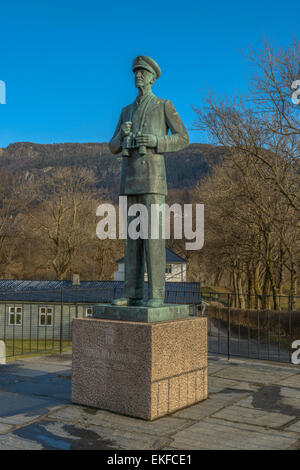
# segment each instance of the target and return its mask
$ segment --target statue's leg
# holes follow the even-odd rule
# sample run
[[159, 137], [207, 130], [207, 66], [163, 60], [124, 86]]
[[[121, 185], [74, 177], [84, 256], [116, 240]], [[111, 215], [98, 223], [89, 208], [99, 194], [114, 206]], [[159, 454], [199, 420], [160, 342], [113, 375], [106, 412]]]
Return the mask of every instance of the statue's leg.
[[[144, 297], [144, 273], [145, 269], [144, 242], [141, 238], [134, 240], [128, 236], [125, 242], [125, 275], [124, 296], [130, 299], [130, 304], [139, 303]], [[130, 195], [127, 199], [128, 209], [133, 204], [140, 203], [141, 196]], [[131, 216], [127, 218], [128, 226], [129, 226], [130, 222], [136, 218], [136, 216]]]
[[[144, 202], [148, 210], [149, 230], [148, 238], [145, 242], [145, 248], [146, 260], [148, 275], [149, 297], [148, 306], [158, 307], [164, 303], [165, 289], [165, 268], [166, 270], [165, 239], [162, 229], [164, 214], [160, 212], [158, 217], [151, 217], [151, 205], [154, 204], [161, 205], [165, 203], [165, 196], [158, 194], [148, 194], [144, 196]], [[157, 228], [158, 239], [151, 239], [152, 227], [154, 223], [157, 227], [157, 223], [159, 224]]]

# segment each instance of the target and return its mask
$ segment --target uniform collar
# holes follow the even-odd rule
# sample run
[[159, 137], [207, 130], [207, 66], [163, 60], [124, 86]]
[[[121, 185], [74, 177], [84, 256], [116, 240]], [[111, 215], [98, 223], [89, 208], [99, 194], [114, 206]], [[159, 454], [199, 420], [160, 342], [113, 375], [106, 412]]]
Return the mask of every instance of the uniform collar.
[[152, 91], [151, 92], [147, 94], [140, 97], [138, 96], [135, 101], [136, 105], [139, 106], [141, 104], [149, 97], [155, 96]]

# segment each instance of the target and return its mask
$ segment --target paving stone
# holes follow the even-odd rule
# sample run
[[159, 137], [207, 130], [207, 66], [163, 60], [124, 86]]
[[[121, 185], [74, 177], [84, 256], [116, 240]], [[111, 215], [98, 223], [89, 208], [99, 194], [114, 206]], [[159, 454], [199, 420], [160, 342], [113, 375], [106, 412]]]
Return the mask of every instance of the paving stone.
[[113, 430], [106, 428], [100, 428], [97, 426], [92, 426], [90, 429], [100, 434], [102, 438], [110, 439], [114, 442], [116, 446], [123, 450], [156, 450], [160, 449], [165, 446], [170, 444], [171, 439], [166, 437], [160, 436], [155, 437], [155, 436], [149, 434], [139, 433], [134, 433], [129, 431], [125, 431]]
[[68, 371], [68, 367], [64, 364], [55, 364], [47, 363], [43, 364], [40, 362], [36, 363], [32, 363], [28, 364], [28, 370], [26, 367], [20, 368], [15, 373], [14, 371], [14, 375], [21, 376], [29, 376], [33, 377], [35, 376], [42, 375], [50, 373], [58, 373], [63, 374], [63, 373]]
[[65, 363], [67, 362], [71, 363], [72, 359], [72, 352], [70, 351], [68, 352], [64, 352], [61, 354], [52, 354], [40, 356], [30, 357], [30, 356], [22, 358], [23, 363], [27, 362], [31, 362], [29, 363], [36, 362], [44, 362], [42, 363], [48, 362], [57, 364], [61, 363]]
[[273, 362], [267, 359], [264, 362], [261, 358], [260, 360], [254, 358], [233, 357], [227, 362], [231, 365], [245, 365], [248, 367], [264, 369], [264, 368], [268, 370], [271, 369], [280, 370], [288, 372], [291, 374], [295, 373], [295, 369], [300, 371], [300, 367], [289, 363]]
[[169, 444], [171, 440], [141, 433], [136, 433], [124, 430], [111, 429], [98, 426], [88, 426], [76, 425], [54, 421], [40, 421], [13, 431], [12, 436], [26, 441], [31, 446], [38, 446], [45, 450], [78, 450], [82, 449], [91, 450], [128, 449], [158, 449]]
[[300, 389], [300, 373], [295, 375], [284, 379], [279, 382], [280, 385]]
[[257, 392], [239, 402], [239, 406], [255, 407], [259, 407], [269, 409], [273, 404], [277, 403], [279, 405], [281, 401], [283, 404], [283, 399], [288, 398], [294, 399], [298, 406], [300, 405], [300, 390], [285, 387], [281, 387], [278, 383], [273, 385], [264, 387]]
[[72, 377], [72, 370], [66, 370], [62, 371], [59, 371], [57, 374], [58, 377], [68, 379], [70, 380]]
[[[298, 448], [300, 431], [300, 372], [296, 375], [295, 368], [263, 363], [254, 363], [249, 360], [231, 360], [218, 356], [209, 356], [209, 396], [207, 400], [179, 411], [172, 415], [150, 422], [119, 415], [105, 411], [68, 404], [71, 382], [70, 354], [63, 359], [59, 355], [24, 359], [0, 367], [0, 449], [179, 449], [273, 449]], [[283, 430], [273, 429], [280, 426], [284, 426]], [[16, 429], [14, 425], [25, 425]]]
[[27, 369], [21, 365], [20, 366], [18, 365], [8, 369], [5, 373], [7, 377], [11, 376], [15, 378], [24, 377], [38, 377], [46, 374], [48, 372], [42, 371], [44, 370]]
[[9, 392], [0, 391], [0, 422], [10, 424], [21, 425], [29, 422], [53, 410], [57, 409], [57, 403], [53, 400], [49, 400], [26, 396]]
[[9, 424], [0, 423], [0, 434], [5, 434], [12, 430], [14, 426], [8, 425]]
[[20, 381], [3, 386], [2, 389], [8, 392], [18, 393], [24, 395], [28, 395], [40, 397], [44, 397], [62, 402], [71, 403], [71, 381], [68, 379], [60, 379], [56, 377], [55, 381], [48, 373], [47, 375], [42, 377], [40, 381]]
[[300, 390], [292, 388], [281, 386], [281, 384], [279, 384], [280, 388], [280, 395], [283, 397], [291, 398], [295, 398], [299, 400], [299, 402], [298, 402], [300, 405]]
[[256, 391], [259, 387], [259, 386], [252, 383], [249, 383], [241, 381], [234, 380], [223, 378], [213, 376], [209, 376], [208, 379], [208, 389], [209, 393], [217, 393], [229, 388], [232, 389], [237, 389], [245, 391]]
[[215, 393], [211, 393], [210, 396], [211, 398], [215, 397], [219, 399], [224, 401], [224, 406], [226, 406], [231, 403], [238, 402], [243, 399], [247, 398], [251, 392], [247, 391], [239, 390], [240, 389], [227, 388], [229, 389], [225, 389], [221, 392]]
[[70, 405], [72, 406], [67, 406], [60, 408], [60, 410], [53, 412], [48, 415], [49, 419], [58, 419], [63, 421], [70, 422], [75, 424], [79, 422], [79, 421], [83, 419], [83, 414], [85, 413], [84, 409], [85, 410], [91, 414], [95, 414], [97, 411], [96, 409], [86, 408], [76, 405]]
[[286, 428], [287, 431], [292, 431], [300, 433], [300, 420], [296, 422], [287, 427]]
[[293, 415], [298, 418], [300, 416], [299, 399], [282, 397], [284, 398], [282, 399], [281, 404], [281, 411], [286, 413], [286, 411], [290, 409], [291, 410], [290, 414]]
[[279, 427], [284, 425], [293, 420], [293, 416], [289, 416], [279, 413], [259, 410], [257, 409], [244, 408], [236, 405], [232, 405], [221, 410], [215, 413], [212, 417], [223, 419], [234, 422], [238, 422], [269, 427]]
[[49, 415], [49, 419], [57, 419], [74, 423], [84, 424], [86, 426], [98, 426], [127, 431], [147, 433], [147, 434], [162, 435], [172, 434], [185, 427], [188, 422], [187, 420], [177, 418], [172, 415], [172, 417], [167, 416], [154, 421], [147, 421], [120, 415], [102, 410], [97, 410], [79, 406], [71, 405], [73, 406], [68, 406], [56, 412]]
[[233, 379], [241, 381], [258, 383], [265, 384], [270, 384], [276, 382], [294, 374], [293, 369], [287, 368], [280, 368], [264, 366], [256, 365], [249, 366], [247, 363], [241, 364], [243, 365], [238, 364], [228, 367], [221, 371], [216, 374], [219, 377]]
[[19, 438], [16, 436], [11, 435], [13, 434], [9, 434], [4, 436], [0, 436], [0, 450], [42, 450], [43, 446], [40, 444], [36, 442], [32, 442], [25, 439]]
[[43, 356], [43, 359], [48, 362], [52, 362], [56, 364], [61, 363], [67, 363], [71, 364], [72, 362], [72, 352], [70, 351], [66, 352], [61, 353], [63, 354], [51, 354]]
[[211, 375], [216, 373], [222, 370], [226, 367], [225, 365], [221, 363], [219, 364], [213, 364], [209, 363], [208, 368], [208, 375]]
[[273, 384], [262, 388], [248, 397], [239, 401], [238, 405], [242, 407], [254, 408], [269, 412], [279, 412], [286, 415], [294, 417], [294, 418], [300, 416], [300, 390], [281, 386], [277, 384]]
[[293, 433], [271, 429], [270, 430], [247, 424], [226, 422], [215, 418], [207, 418], [178, 433], [174, 437], [170, 447], [186, 450], [200, 449], [217, 450], [282, 450], [297, 442], [298, 435]]
[[228, 364], [229, 362], [226, 356], [225, 358], [224, 356], [211, 353], [208, 353], [208, 358], [210, 363], [223, 363]]
[[[1, 388], [6, 385], [17, 383], [23, 380], [19, 377], [11, 376], [1, 376], [0, 374], [0, 384]], [[1, 375], [1, 370], [0, 373]]]
[[227, 405], [223, 399], [219, 399], [216, 397], [210, 398], [198, 404], [189, 407], [179, 411], [173, 414], [172, 416], [189, 419], [194, 420], [199, 420], [204, 418], [214, 413], [222, 408]]

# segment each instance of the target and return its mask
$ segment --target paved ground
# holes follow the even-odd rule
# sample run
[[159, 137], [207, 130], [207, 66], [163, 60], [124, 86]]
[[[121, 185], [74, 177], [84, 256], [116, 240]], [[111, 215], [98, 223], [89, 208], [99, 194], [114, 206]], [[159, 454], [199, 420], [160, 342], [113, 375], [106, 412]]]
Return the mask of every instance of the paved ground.
[[0, 367], [0, 449], [136, 449], [296, 449], [300, 449], [300, 366], [283, 366], [276, 364], [239, 360], [229, 360], [220, 356], [211, 356], [209, 362], [209, 397], [206, 401], [180, 411], [172, 415], [150, 422], [122, 416], [108, 412], [72, 405], [70, 401], [71, 379], [71, 356], [66, 354], [62, 356], [47, 356], [36, 358], [28, 358]]

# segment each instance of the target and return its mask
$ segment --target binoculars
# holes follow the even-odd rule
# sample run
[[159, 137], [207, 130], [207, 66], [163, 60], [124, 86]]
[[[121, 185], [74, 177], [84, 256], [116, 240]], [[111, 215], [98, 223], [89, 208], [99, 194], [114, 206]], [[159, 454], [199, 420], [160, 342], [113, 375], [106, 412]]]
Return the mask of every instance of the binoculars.
[[135, 135], [131, 133], [123, 139], [122, 154], [123, 157], [129, 157], [130, 155], [130, 150], [139, 148], [138, 149], [138, 151], [141, 156], [145, 155], [147, 153], [146, 146], [142, 145], [141, 146], [137, 145], [136, 140], [136, 136], [141, 135], [141, 132], [139, 132]]

